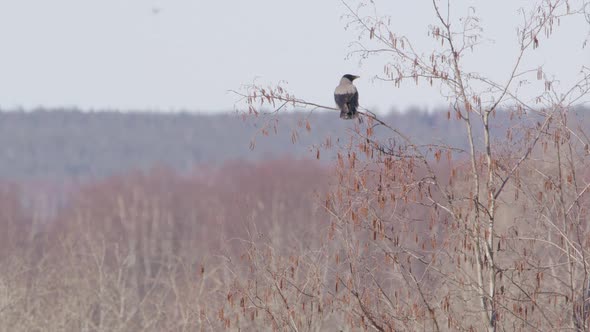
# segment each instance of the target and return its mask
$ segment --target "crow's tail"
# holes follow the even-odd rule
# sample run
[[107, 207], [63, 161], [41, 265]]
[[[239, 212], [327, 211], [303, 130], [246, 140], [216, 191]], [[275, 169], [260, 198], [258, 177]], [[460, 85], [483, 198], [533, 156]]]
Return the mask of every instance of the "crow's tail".
[[352, 104], [345, 104], [345, 108], [344, 106], [342, 110], [341, 108], [340, 117], [342, 119], [353, 119], [358, 117], [357, 106]]
[[358, 117], [357, 107], [359, 106], [352, 104], [350, 105], [349, 106], [348, 118], [350, 119], [353, 119]]

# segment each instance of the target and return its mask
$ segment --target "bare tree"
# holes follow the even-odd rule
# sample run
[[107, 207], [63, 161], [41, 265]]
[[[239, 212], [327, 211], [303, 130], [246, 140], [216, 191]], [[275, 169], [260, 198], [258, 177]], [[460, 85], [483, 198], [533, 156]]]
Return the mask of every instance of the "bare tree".
[[[575, 108], [588, 100], [590, 89], [590, 69], [580, 64], [578, 79], [568, 86], [527, 59], [558, 29], [560, 20], [588, 19], [588, 4], [583, 1], [544, 0], [519, 11], [523, 21], [517, 28], [517, 44], [512, 65], [505, 69], [505, 81], [498, 81], [478, 72], [468, 71], [464, 64], [470, 52], [481, 44], [485, 32], [472, 8], [455, 9], [450, 2], [432, 0], [431, 23], [425, 32], [438, 42], [436, 47], [422, 51], [412, 40], [390, 29], [389, 16], [381, 16], [373, 1], [361, 1], [357, 7], [344, 2], [350, 23], [360, 35], [352, 54], [366, 59], [385, 60], [383, 73], [376, 74], [376, 79], [391, 82], [398, 86], [410, 80], [419, 85], [436, 83], [449, 101], [448, 119], [463, 123], [466, 149], [439, 142], [418, 143], [402, 130], [385, 122], [367, 109], [364, 113], [365, 122], [355, 125], [348, 145], [339, 152], [336, 169], [338, 185], [325, 201], [325, 208], [332, 216], [331, 236], [337, 241], [338, 263], [330, 267], [336, 283], [343, 287], [334, 300], [353, 305], [346, 308], [351, 328], [362, 327], [381, 331], [404, 330], [533, 330], [562, 329], [587, 330], [590, 291], [588, 278], [587, 193], [590, 184], [587, 175], [589, 141], [584, 129], [576, 125]], [[271, 105], [276, 113], [288, 107], [333, 109], [295, 96], [280, 85], [268, 87], [249, 85], [241, 92], [250, 114], [259, 115], [261, 107]], [[537, 92], [531, 96], [522, 92], [522, 86], [539, 80]], [[385, 140], [376, 135], [377, 131], [389, 134]], [[457, 18], [457, 11], [468, 15]], [[266, 123], [274, 127], [274, 120]]]

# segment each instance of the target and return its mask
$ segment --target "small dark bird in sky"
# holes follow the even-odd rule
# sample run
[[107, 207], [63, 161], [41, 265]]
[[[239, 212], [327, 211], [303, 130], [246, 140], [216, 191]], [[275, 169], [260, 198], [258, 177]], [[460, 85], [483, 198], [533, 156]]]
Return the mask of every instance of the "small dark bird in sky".
[[341, 78], [340, 83], [336, 88], [334, 92], [334, 98], [337, 105], [340, 110], [340, 118], [345, 119], [353, 119], [358, 117], [357, 109], [359, 105], [358, 101], [359, 97], [357, 89], [353, 84], [353, 81], [360, 77], [350, 74], [346, 74]]

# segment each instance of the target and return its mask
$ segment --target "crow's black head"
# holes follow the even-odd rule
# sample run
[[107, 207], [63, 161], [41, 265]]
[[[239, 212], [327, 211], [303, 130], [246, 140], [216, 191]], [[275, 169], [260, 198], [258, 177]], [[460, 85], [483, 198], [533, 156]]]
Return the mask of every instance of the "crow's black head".
[[352, 82], [353, 81], [358, 78], [360, 77], [358, 76], [353, 75], [349, 74], [347, 74], [342, 77], [346, 78]]

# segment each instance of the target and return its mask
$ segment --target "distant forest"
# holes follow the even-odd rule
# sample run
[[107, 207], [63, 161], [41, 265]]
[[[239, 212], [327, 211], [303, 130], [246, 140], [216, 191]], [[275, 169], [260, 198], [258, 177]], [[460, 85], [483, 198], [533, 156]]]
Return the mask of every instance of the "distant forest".
[[[245, 118], [236, 113], [215, 114], [130, 112], [104, 111], [85, 112], [65, 109], [45, 109], [32, 111], [0, 111], [0, 180], [32, 180], [97, 179], [131, 170], [146, 170], [156, 167], [166, 167], [183, 172], [191, 170], [196, 166], [216, 166], [230, 160], [243, 160], [256, 161], [273, 159], [287, 156], [305, 159], [315, 158], [313, 146], [320, 144], [329, 138], [336, 144], [345, 138], [347, 131], [354, 127], [355, 121], [343, 121], [333, 112], [288, 112], [276, 117], [279, 130], [269, 130], [269, 137], [262, 137], [260, 129], [265, 121], [276, 121], [271, 117]], [[462, 134], [464, 129], [460, 121], [447, 121], [448, 114], [446, 110], [428, 113], [414, 108], [402, 113], [393, 112], [381, 117], [384, 121], [399, 129], [419, 143], [437, 141], [463, 147]], [[590, 119], [586, 109], [575, 112], [582, 126], [590, 124]], [[333, 149], [322, 155], [322, 161], [332, 160]], [[293, 130], [299, 131], [296, 145], [292, 141]], [[307, 120], [312, 130], [305, 130], [301, 123]], [[254, 149], [249, 149], [253, 138], [257, 140]], [[505, 130], [497, 130], [498, 135], [503, 135]], [[504, 113], [496, 116], [509, 116]]]

